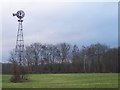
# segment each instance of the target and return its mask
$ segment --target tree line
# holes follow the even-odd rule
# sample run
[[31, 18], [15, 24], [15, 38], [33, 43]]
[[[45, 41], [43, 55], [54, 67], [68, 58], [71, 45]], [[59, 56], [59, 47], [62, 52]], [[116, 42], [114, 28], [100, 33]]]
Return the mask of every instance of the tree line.
[[[88, 46], [86, 46], [78, 47], [77, 45], [73, 45], [73, 46], [67, 43], [60, 43], [55, 45], [49, 44], [34, 43], [25, 47], [25, 60], [23, 61], [24, 65], [22, 71], [24, 73], [28, 72], [26, 73], [86, 73], [93, 72], [91, 73], [112, 72], [118, 72], [118, 48], [110, 48], [109, 46], [102, 44], [98, 43], [96, 44], [92, 44]], [[14, 50], [10, 52], [10, 56], [9, 60], [11, 62], [7, 64], [3, 64], [3, 73], [11, 73], [14, 59], [14, 54], [15, 54]]]

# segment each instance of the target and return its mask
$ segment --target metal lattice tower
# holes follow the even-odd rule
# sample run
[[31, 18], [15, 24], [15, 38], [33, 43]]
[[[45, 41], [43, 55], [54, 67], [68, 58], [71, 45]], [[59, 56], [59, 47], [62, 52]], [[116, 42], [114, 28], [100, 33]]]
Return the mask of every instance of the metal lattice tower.
[[24, 43], [23, 32], [23, 28], [22, 24], [23, 20], [22, 19], [25, 15], [24, 11], [20, 10], [15, 14], [13, 14], [13, 16], [17, 16], [18, 18], [18, 26], [17, 37], [15, 51], [15, 58], [17, 62], [18, 62], [20, 66], [22, 66], [25, 58], [24, 57]]

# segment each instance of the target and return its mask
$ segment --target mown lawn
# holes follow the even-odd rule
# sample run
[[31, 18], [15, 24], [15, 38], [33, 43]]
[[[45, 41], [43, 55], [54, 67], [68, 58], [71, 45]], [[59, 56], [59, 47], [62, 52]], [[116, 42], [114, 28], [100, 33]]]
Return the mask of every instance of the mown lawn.
[[10, 75], [3, 75], [3, 80], [2, 82], [3, 88], [118, 88], [118, 74], [116, 73], [91, 73], [87, 74], [89, 73], [83, 74], [84, 73], [81, 73], [77, 74], [33, 74], [29, 75], [30, 80], [28, 82], [18, 83], [12, 83], [9, 81], [10, 77]]

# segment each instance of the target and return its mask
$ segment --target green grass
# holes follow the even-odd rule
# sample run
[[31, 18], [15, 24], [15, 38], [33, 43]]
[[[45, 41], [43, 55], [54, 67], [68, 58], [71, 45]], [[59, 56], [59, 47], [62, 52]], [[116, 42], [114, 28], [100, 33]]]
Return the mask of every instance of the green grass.
[[30, 80], [29, 82], [17, 83], [11, 83], [9, 80], [11, 76], [9, 75], [3, 75], [3, 84], [2, 82], [3, 88], [118, 88], [118, 74], [116, 73], [94, 73], [86, 74], [80, 73], [78, 74], [33, 74], [29, 75]]

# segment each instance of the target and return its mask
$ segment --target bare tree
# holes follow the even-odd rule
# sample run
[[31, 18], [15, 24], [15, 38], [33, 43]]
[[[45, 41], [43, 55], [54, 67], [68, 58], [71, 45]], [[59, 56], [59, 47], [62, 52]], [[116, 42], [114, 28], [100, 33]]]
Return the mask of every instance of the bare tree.
[[[15, 82], [20, 82], [24, 80], [27, 80], [27, 76], [26, 78], [27, 74], [27, 70], [24, 69], [26, 69], [26, 65], [24, 61], [26, 60], [24, 60], [20, 62], [19, 58], [21, 57], [17, 57], [16, 54], [15, 50], [14, 50], [10, 52], [10, 56], [11, 55], [9, 59], [9, 61], [12, 65], [13, 73], [12, 71], [13, 76], [11, 77], [10, 81]], [[16, 60], [16, 58], [17, 58], [17, 59]]]
[[[26, 59], [22, 63], [22, 67], [19, 66], [19, 61], [16, 60], [15, 54], [15, 50], [14, 50], [10, 53], [10, 57], [11, 56], [9, 60], [12, 64], [13, 68], [14, 68], [12, 73], [14, 74], [17, 79], [21, 78], [21, 73], [24, 77], [26, 75], [27, 71], [30, 73], [59, 73], [76, 72], [76, 73], [83, 72], [117, 72], [118, 70], [118, 48], [111, 48], [103, 44], [98, 43], [96, 44], [92, 44], [88, 46], [84, 46], [81, 48], [80, 49], [77, 45], [71, 46], [70, 44], [66, 43], [61, 43], [56, 45], [48, 44], [47, 44], [34, 43], [27, 46], [26, 45], [25, 52], [25, 57]], [[6, 66], [5, 64], [4, 67]]]
[[58, 46], [60, 46], [60, 50], [61, 62], [62, 63], [68, 62], [67, 58], [69, 54], [70, 49], [70, 45], [66, 43], [62, 43]]

